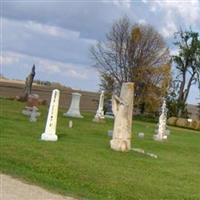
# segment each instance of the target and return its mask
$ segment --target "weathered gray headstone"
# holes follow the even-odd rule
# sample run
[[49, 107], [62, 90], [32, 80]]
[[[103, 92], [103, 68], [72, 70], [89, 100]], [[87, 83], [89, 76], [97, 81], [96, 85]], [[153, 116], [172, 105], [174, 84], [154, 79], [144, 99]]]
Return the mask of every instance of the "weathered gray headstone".
[[114, 115], [112, 109], [112, 100], [109, 100], [106, 105], [106, 109], [105, 118], [108, 118], [113, 119], [114, 117]]
[[[34, 109], [38, 108], [37, 109], [38, 112], [39, 99], [39, 96], [36, 94], [32, 94], [28, 95], [28, 97], [27, 102], [25, 107], [22, 111], [23, 114], [29, 116], [30, 116], [33, 110], [33, 107], [35, 107]], [[39, 115], [41, 115], [39, 114], [41, 113], [37, 112], [39, 117]]]
[[25, 83], [25, 85], [23, 97], [24, 100], [27, 100], [28, 96], [31, 94], [32, 90], [32, 84], [34, 79], [35, 73], [35, 65], [33, 65], [31, 72], [27, 77]]
[[29, 120], [31, 122], [36, 122], [37, 121], [37, 117], [40, 116], [40, 113], [36, 111], [38, 111], [38, 108], [34, 106], [33, 107], [32, 112], [31, 112]]

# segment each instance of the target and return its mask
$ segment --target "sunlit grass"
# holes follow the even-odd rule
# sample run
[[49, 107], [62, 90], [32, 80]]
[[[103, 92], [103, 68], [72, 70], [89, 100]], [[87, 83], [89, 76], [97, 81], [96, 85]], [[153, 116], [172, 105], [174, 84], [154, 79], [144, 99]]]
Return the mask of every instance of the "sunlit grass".
[[[161, 199], [200, 199], [200, 132], [172, 127], [170, 127], [171, 134], [166, 142], [157, 142], [151, 139], [154, 133], [155, 124], [138, 121], [133, 121], [133, 147], [140, 148], [158, 155], [158, 160], [132, 151], [128, 153], [123, 153], [112, 151], [109, 146], [109, 138], [106, 131], [112, 129], [112, 120], [109, 120], [105, 123], [99, 124], [92, 122], [93, 115], [89, 113], [83, 113], [84, 119], [73, 119], [73, 129], [68, 128], [68, 123], [70, 119], [62, 116], [64, 110], [59, 110], [59, 114], [57, 128], [58, 142], [46, 142], [40, 140], [40, 136], [44, 131], [47, 113], [47, 107], [41, 107], [40, 110], [42, 114], [36, 123], [29, 122], [27, 117], [21, 114], [24, 104], [15, 101], [1, 100], [0, 99], [1, 107], [0, 119], [1, 133], [1, 144], [0, 148], [1, 156], [0, 168], [3, 173], [7, 173], [44, 187], [53, 191], [83, 199], [89, 199], [93, 200], [97, 199], [108, 200], [106, 199], [121, 200], [146, 199], [150, 200]], [[145, 139], [140, 139], [136, 136], [138, 132], [145, 132]]]

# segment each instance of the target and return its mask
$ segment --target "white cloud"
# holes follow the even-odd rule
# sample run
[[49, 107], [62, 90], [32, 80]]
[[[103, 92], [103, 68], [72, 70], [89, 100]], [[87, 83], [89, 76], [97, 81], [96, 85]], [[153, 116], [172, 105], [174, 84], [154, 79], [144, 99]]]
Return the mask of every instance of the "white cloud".
[[146, 0], [142, 0], [142, 2], [146, 4], [148, 1]]
[[40, 70], [47, 73], [47, 74], [60, 75], [65, 76], [69, 78], [82, 79], [88, 79], [88, 70], [86, 66], [79, 64], [70, 63], [66, 63], [50, 60], [44, 59], [40, 59], [37, 64], [40, 68]]
[[116, 6], [119, 7], [129, 8], [128, 9], [131, 7], [131, 0], [102, 0], [103, 3], [111, 3]]
[[181, 20], [186, 26], [193, 25], [191, 26], [196, 26], [199, 24], [200, 2], [199, 0], [181, 1], [175, 1], [165, 0], [166, 1], [157, 0], [155, 1], [149, 1], [150, 9], [150, 10], [154, 12], [156, 11], [160, 11], [160, 13], [168, 16], [165, 21], [170, 23], [172, 22], [168, 20], [169, 18], [169, 16], [171, 16], [171, 20], [176, 21], [178, 16]]
[[175, 32], [177, 32], [178, 28], [174, 22], [173, 21], [169, 23], [166, 23], [164, 27], [162, 27], [160, 32], [163, 36], [164, 38], [168, 38], [172, 37]]
[[3, 52], [2, 51], [2, 55], [0, 55], [0, 64], [1, 62], [2, 66], [6, 65], [15, 64], [13, 63], [18, 63], [20, 61], [21, 55], [16, 53], [8, 52], [7, 53]]
[[148, 22], [144, 19], [140, 19], [139, 18], [138, 23], [143, 25], [147, 23]]
[[38, 57], [42, 57], [48, 59], [57, 60], [63, 62], [77, 62], [88, 63], [89, 51], [90, 46], [97, 41], [89, 38], [81, 37], [80, 32], [66, 29], [55, 26], [52, 26], [32, 21], [15, 20], [3, 18], [2, 22], [3, 32], [3, 41], [4, 43], [3, 48], [7, 51], [19, 52], [24, 54]]
[[26, 21], [24, 24], [25, 27], [32, 31], [38, 32], [43, 34], [47, 34], [51, 36], [65, 38], [76, 39], [80, 37], [80, 33], [75, 31], [64, 29], [59, 27], [53, 26], [48, 25], [39, 23], [32, 21]]
[[[65, 76], [69, 78], [79, 79], [80, 80], [84, 80], [88, 79], [90, 74], [92, 73], [94, 74], [94, 70], [91, 68], [87, 66], [80, 64], [68, 63], [60, 62], [53, 60], [37, 57], [27, 55], [14, 52], [10, 52], [8, 51], [3, 53], [3, 54], [0, 58], [6, 70], [7, 65], [8, 66], [14, 66], [27, 67], [33, 65], [31, 64], [35, 64], [38, 72], [39, 73], [41, 72], [46, 74], [48, 77], [48, 75], [61, 76]], [[95, 75], [97, 75], [97, 71], [96, 73]]]
[[175, 49], [170, 49], [170, 55], [178, 55], [179, 50], [176, 48], [177, 49], [173, 48]]

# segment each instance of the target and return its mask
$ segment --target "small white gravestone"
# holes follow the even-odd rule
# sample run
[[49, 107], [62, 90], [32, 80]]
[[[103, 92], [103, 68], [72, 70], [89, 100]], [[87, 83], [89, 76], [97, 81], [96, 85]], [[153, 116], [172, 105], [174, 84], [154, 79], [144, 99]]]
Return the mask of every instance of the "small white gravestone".
[[189, 124], [190, 127], [192, 124], [192, 122], [193, 120], [189, 118], [187, 120]]
[[113, 133], [113, 130], [108, 130], [107, 134], [108, 134], [109, 137], [112, 137]]
[[95, 122], [99, 122], [103, 121], [105, 117], [104, 116], [104, 112], [103, 108], [104, 106], [104, 91], [102, 91], [100, 96], [98, 108], [95, 116], [93, 120]]
[[80, 113], [80, 100], [81, 94], [79, 93], [72, 93], [72, 98], [70, 107], [68, 111], [69, 112], [67, 112], [62, 115], [66, 116], [79, 118], [83, 118], [83, 117]]
[[45, 132], [41, 135], [41, 139], [47, 141], [57, 141], [56, 129], [57, 121], [58, 110], [59, 102], [60, 91], [58, 89], [54, 89], [52, 92], [51, 100], [48, 115], [46, 125]]
[[71, 128], [73, 127], [73, 121], [71, 119], [69, 122], [69, 126], [68, 124], [69, 128]]
[[139, 132], [138, 135], [139, 138], [144, 138], [144, 133], [143, 132]]
[[127, 82], [122, 84], [121, 92], [119, 97], [115, 95], [113, 96], [112, 103], [112, 108], [115, 118], [112, 139], [110, 142], [111, 147], [113, 150], [125, 152], [123, 151], [129, 151], [131, 148], [132, 125], [133, 102], [134, 94], [134, 83], [130, 82]]

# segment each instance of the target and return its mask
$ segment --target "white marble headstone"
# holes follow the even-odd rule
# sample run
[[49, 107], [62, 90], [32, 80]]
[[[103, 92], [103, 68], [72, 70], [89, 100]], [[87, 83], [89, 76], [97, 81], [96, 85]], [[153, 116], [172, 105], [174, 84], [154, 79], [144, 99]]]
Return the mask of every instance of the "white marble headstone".
[[59, 105], [59, 101], [60, 91], [58, 89], [54, 89], [52, 93], [50, 105], [47, 119], [45, 131], [41, 136], [41, 139], [47, 141], [57, 141], [56, 129], [57, 121], [58, 109]]
[[154, 140], [159, 141], [166, 140], [167, 138], [166, 129], [167, 131], [166, 127], [167, 119], [167, 111], [165, 98], [162, 105], [162, 111], [160, 116], [159, 119], [158, 129], [156, 130], [157, 134], [153, 136]]
[[72, 98], [70, 107], [68, 111], [69, 112], [67, 112], [62, 115], [72, 117], [83, 118], [83, 117], [80, 113], [80, 100], [81, 94], [79, 93], [72, 93]]
[[69, 122], [69, 126], [68, 124], [69, 128], [71, 128], [73, 127], [73, 121], [71, 119]]
[[105, 118], [104, 115], [104, 109], [103, 111], [104, 103], [104, 91], [102, 91], [100, 97], [99, 101], [99, 105], [95, 116], [93, 120], [94, 121], [98, 122], [104, 119]]

